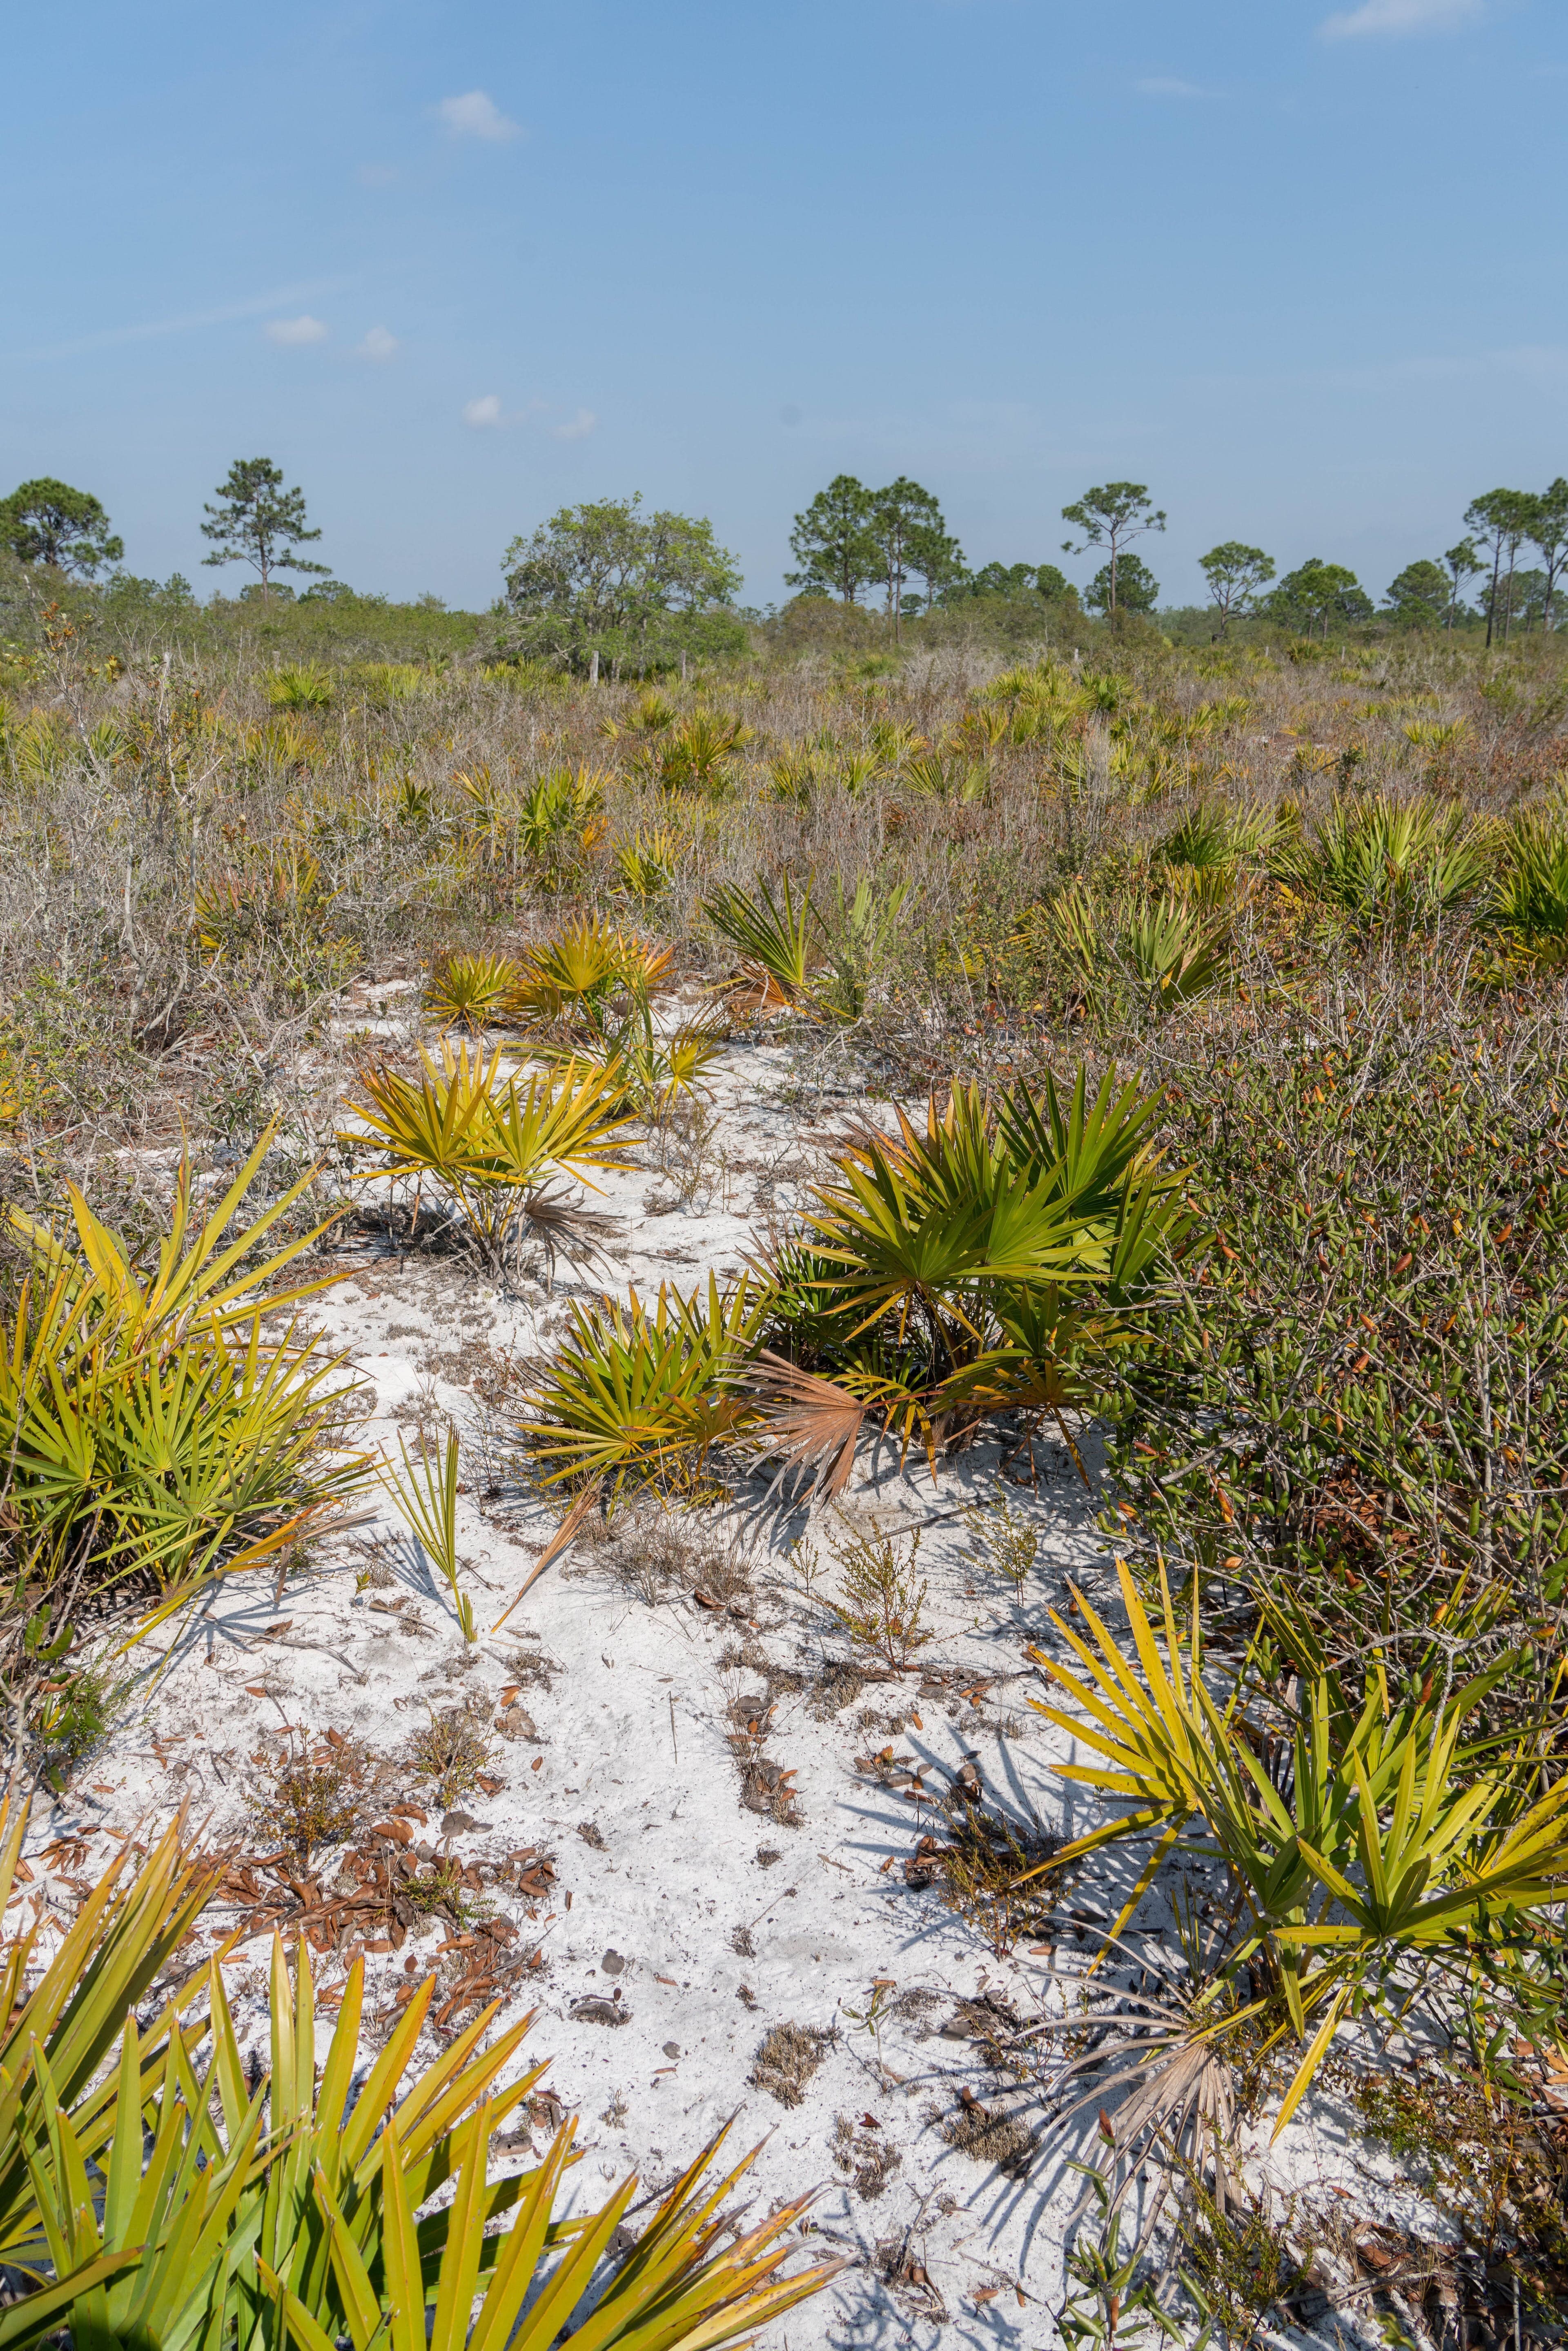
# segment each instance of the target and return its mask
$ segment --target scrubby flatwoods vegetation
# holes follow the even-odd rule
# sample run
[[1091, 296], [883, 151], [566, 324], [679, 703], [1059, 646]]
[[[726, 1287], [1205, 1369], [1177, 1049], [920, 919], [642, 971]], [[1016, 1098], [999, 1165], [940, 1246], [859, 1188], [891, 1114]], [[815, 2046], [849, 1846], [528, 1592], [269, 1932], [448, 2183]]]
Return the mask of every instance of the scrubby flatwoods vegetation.
[[[803, 1107], [850, 1086], [883, 1110], [772, 1222], [733, 1285], [573, 1307], [556, 1354], [518, 1381], [509, 1469], [574, 1513], [839, 1490], [876, 1458], [946, 1464], [995, 1435], [1026, 1481], [1035, 1439], [1103, 1430], [1119, 1591], [1039, 1612], [1042, 1705], [1074, 1729], [1101, 1823], [1054, 1860], [1060, 1884], [1092, 1847], [1130, 1848], [1106, 1961], [1067, 2018], [1038, 2022], [1007, 2053], [1057, 2112], [1082, 2095], [1106, 2110], [1065, 2325], [1095, 2341], [1163, 2323], [1123, 2194], [1136, 2177], [1174, 2182], [1186, 2307], [1236, 2343], [1329, 2273], [1234, 2152], [1236, 2131], [1332, 2091], [1454, 2219], [1452, 2244], [1348, 2217], [1335, 2254], [1352, 2306], [1437, 2341], [1552, 2335], [1568, 2273], [1564, 1609], [1568, 1559], [1563, 989], [1568, 977], [1568, 687], [1551, 636], [1483, 654], [1448, 637], [1172, 649], [1150, 628], [1094, 631], [1013, 664], [972, 643], [814, 650], [800, 612], [727, 663], [612, 685], [494, 658], [391, 660], [359, 640], [284, 662], [233, 642], [114, 644], [56, 606], [5, 668], [4, 866], [5, 1492], [5, 1687], [16, 1764], [64, 1777], [98, 1735], [131, 1636], [231, 1571], [288, 1572], [382, 1466], [356, 1446], [353, 1383], [309, 1332], [308, 1298], [364, 1176], [392, 1172], [401, 1229], [521, 1289], [602, 1250], [585, 1178], [640, 1157], [695, 1198], [723, 1165], [710, 1097], [720, 1054], [754, 1038], [782, 1045]], [[285, 2325], [301, 2346], [364, 2330], [409, 2243], [389, 2219], [461, 2170], [445, 2260], [494, 2262], [502, 2339], [515, 2304], [483, 2222], [486, 2135], [385, 2134], [312, 2174], [231, 2066], [215, 1979], [210, 2048], [225, 2124], [205, 2171], [132, 2173], [112, 2092], [86, 2086], [204, 1881], [169, 1865], [91, 2033], [63, 2000], [5, 2077], [7, 2238], [130, 2325], [154, 2272], [101, 2266], [177, 2211], [212, 2260], [179, 2272], [192, 2328]], [[208, 2113], [171, 2023], [120, 2046], [119, 2107]], [[304, 1967], [293, 2011], [279, 1980], [273, 2080], [330, 2109], [349, 2006], [313, 2094]], [[441, 1559], [453, 1447], [392, 1478]], [[1156, 1867], [1181, 1859], [1180, 1947], [1127, 1940]], [[378, 988], [423, 992], [423, 1056], [375, 1034]], [[101, 2154], [111, 2189], [95, 2222], [66, 2189]], [[671, 2207], [671, 2276], [703, 2255], [697, 2222]], [[85, 1913], [93, 1935], [129, 1936], [136, 1904]], [[709, 2297], [754, 2291], [742, 2241]], [[551, 2166], [518, 2192], [544, 2229]], [[438, 2288], [450, 2331], [474, 2269]]]

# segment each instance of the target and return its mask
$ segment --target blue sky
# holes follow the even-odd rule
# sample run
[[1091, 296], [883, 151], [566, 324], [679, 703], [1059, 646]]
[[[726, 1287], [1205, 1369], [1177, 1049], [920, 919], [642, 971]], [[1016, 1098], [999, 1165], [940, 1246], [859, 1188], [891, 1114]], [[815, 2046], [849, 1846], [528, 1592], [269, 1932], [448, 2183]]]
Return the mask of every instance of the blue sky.
[[758, 603], [782, 596], [791, 515], [836, 472], [917, 477], [938, 495], [971, 562], [1060, 559], [1062, 504], [1109, 477], [1146, 481], [1171, 521], [1145, 549], [1168, 601], [1198, 595], [1197, 555], [1224, 537], [1262, 544], [1284, 568], [1313, 554], [1350, 563], [1375, 595], [1402, 563], [1451, 544], [1472, 495], [1568, 471], [1562, 172], [1568, 11], [1540, 0], [364, 0], [239, 8], [82, 0], [72, 10], [13, 12], [0, 199], [11, 225], [0, 392], [0, 484], [56, 474], [102, 496], [138, 573], [240, 582], [201, 568], [200, 508], [234, 456], [269, 454], [305, 488], [331, 568], [359, 588], [488, 603], [507, 542], [570, 501], [627, 493], [711, 517]]

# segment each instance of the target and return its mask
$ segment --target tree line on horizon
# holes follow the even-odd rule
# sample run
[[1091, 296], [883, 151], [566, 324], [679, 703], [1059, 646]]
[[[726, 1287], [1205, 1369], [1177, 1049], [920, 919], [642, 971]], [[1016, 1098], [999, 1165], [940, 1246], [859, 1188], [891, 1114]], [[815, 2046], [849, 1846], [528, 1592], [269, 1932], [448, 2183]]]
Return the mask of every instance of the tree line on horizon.
[[[879, 490], [840, 473], [795, 517], [789, 544], [797, 568], [784, 575], [798, 598], [829, 598], [852, 608], [871, 590], [898, 639], [904, 622], [983, 598], [1079, 606], [1100, 615], [1154, 612], [1160, 584], [1132, 542], [1167, 528], [1146, 485], [1124, 480], [1093, 486], [1061, 511], [1073, 532], [1061, 552], [1105, 558], [1082, 593], [1053, 562], [992, 562], [971, 570], [933, 492], [904, 475]], [[494, 610], [510, 622], [513, 648], [523, 656], [565, 659], [597, 674], [600, 658], [669, 658], [673, 630], [683, 658], [730, 650], [741, 571], [707, 519], [643, 509], [638, 494], [564, 508], [505, 551], [505, 593]], [[1515, 625], [1549, 631], [1568, 553], [1568, 479], [1559, 475], [1541, 493], [1498, 487], [1472, 500], [1464, 516], [1464, 535], [1439, 559], [1419, 559], [1403, 567], [1376, 606], [1350, 568], [1313, 556], [1281, 578], [1267, 550], [1240, 540], [1222, 540], [1199, 559], [1218, 636], [1240, 618], [1265, 617], [1306, 636], [1380, 618], [1400, 626], [1451, 629], [1458, 622], [1485, 622], [1487, 645], [1508, 641]], [[314, 577], [307, 599], [332, 601], [353, 593], [299, 549], [323, 536], [308, 523], [305, 496], [269, 458], [236, 459], [204, 513], [209, 567], [246, 562], [258, 576], [244, 595], [294, 597], [284, 570]], [[38, 477], [0, 500], [0, 546], [23, 564], [85, 583], [122, 561], [124, 548], [99, 498], [52, 477]], [[194, 604], [194, 592], [179, 574], [162, 590], [113, 569], [107, 583], [152, 589], [165, 602]], [[1476, 607], [1463, 601], [1469, 583], [1484, 582]]]

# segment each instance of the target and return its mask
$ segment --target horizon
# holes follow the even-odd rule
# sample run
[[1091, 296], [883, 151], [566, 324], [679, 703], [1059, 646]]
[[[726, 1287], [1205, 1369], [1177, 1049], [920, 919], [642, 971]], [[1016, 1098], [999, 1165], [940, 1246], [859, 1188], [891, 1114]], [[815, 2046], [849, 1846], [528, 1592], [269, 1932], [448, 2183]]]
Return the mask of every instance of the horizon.
[[[404, 0], [346, 10], [286, 0], [262, 29], [168, 5], [131, 25], [93, 1], [69, 30], [34, 19], [13, 37], [29, 107], [7, 142], [11, 212], [48, 221], [14, 256], [16, 334], [0, 379], [0, 492], [52, 475], [102, 499], [137, 576], [202, 578], [201, 510], [235, 455], [266, 453], [304, 490], [331, 572], [361, 592], [485, 611], [500, 591], [502, 550], [563, 506], [641, 490], [648, 505], [706, 517], [742, 565], [747, 606], [781, 602], [792, 518], [835, 474], [915, 476], [936, 494], [970, 565], [1057, 562], [1082, 590], [1098, 562], [1062, 555], [1061, 507], [1104, 479], [1146, 481], [1170, 528], [1140, 546], [1168, 610], [1204, 601], [1197, 555], [1227, 538], [1267, 548], [1282, 574], [1312, 555], [1350, 566], [1375, 601], [1406, 562], [1441, 555], [1471, 498], [1502, 482], [1537, 488], [1563, 470], [1552, 399], [1568, 371], [1549, 246], [1556, 93], [1568, 66], [1568, 34], [1537, 0], [1377, 0], [1257, 13], [1204, 0], [1176, 32], [1148, 0], [1129, 0], [1111, 30], [1043, 0], [870, 0], [850, 18], [809, 4], [778, 23], [680, 0], [653, 23], [620, 0], [516, 17], [482, 0], [429, 20]], [[1472, 155], [1477, 121], [1510, 123], [1501, 162]]]

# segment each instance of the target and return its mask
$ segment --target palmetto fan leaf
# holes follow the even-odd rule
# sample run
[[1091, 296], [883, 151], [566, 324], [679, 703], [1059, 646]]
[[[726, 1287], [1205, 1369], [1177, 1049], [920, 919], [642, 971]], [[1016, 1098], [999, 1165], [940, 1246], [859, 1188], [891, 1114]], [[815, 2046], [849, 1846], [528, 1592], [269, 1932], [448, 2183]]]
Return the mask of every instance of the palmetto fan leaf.
[[1429, 912], [1450, 907], [1479, 888], [1486, 871], [1485, 843], [1478, 829], [1470, 826], [1461, 805], [1418, 797], [1401, 801], [1380, 792], [1364, 799], [1335, 799], [1313, 839], [1276, 846], [1270, 870], [1285, 883], [1335, 905], [1353, 917], [1369, 921], [1392, 914]]
[[515, 958], [501, 954], [481, 955], [453, 954], [445, 957], [434, 969], [425, 990], [424, 1006], [446, 1028], [462, 1025], [476, 1033], [489, 1023], [504, 1019], [511, 1007], [522, 974]]
[[801, 1006], [810, 998], [810, 974], [821, 958], [818, 940], [819, 928], [809, 890], [797, 908], [789, 874], [785, 874], [780, 902], [765, 878], [758, 877], [755, 895], [731, 884], [720, 885], [702, 900], [702, 909], [716, 930], [739, 950], [744, 960], [740, 986], [752, 1010], [768, 1010]]
[[349, 1104], [386, 1154], [385, 1175], [434, 1180], [450, 1196], [488, 1264], [504, 1272], [519, 1240], [531, 1235], [542, 1242], [552, 1263], [556, 1254], [591, 1258], [601, 1245], [598, 1223], [544, 1188], [552, 1173], [587, 1182], [585, 1169], [618, 1167], [626, 1164], [625, 1128], [634, 1115], [615, 1067], [568, 1061], [549, 1077], [532, 1077], [525, 1086], [501, 1073], [499, 1050], [487, 1058], [462, 1045], [455, 1055], [447, 1048], [439, 1071], [427, 1055], [417, 1084], [390, 1068], [363, 1068], [359, 1076], [368, 1102]]
[[1514, 952], [1545, 968], [1559, 968], [1568, 963], [1568, 807], [1526, 810], [1514, 818], [1502, 837], [1503, 864], [1487, 893], [1485, 921]]
[[[1020, 1173], [1031, 1183], [1045, 1182], [1083, 1218], [1102, 1221], [1115, 1217], [1128, 1179], [1153, 1171], [1153, 1135], [1162, 1102], [1159, 1093], [1142, 1095], [1132, 1081], [1117, 1089], [1115, 1070], [1107, 1071], [1092, 1101], [1089, 1100], [1085, 1072], [1080, 1068], [1065, 1108], [1053, 1075], [1047, 1071], [1040, 1096], [1021, 1083], [1005, 1091], [997, 1098], [997, 1130]], [[1170, 1174], [1160, 1178], [1161, 1192], [1179, 1189], [1180, 1176]]]
[[524, 1022], [585, 1021], [595, 1033], [601, 1033], [612, 999], [628, 997], [635, 1006], [644, 1006], [666, 979], [674, 952], [670, 946], [655, 946], [607, 924], [596, 914], [573, 924], [529, 952], [512, 998], [512, 1008]]
[[42, 1265], [23, 1285], [0, 1351], [0, 1449], [8, 1464], [9, 1533], [29, 1562], [28, 1573], [73, 1577], [80, 1593], [106, 1594], [133, 1580], [154, 1605], [134, 1639], [214, 1577], [251, 1568], [300, 1535], [364, 1482], [365, 1459], [342, 1447], [344, 1409], [354, 1385], [318, 1341], [276, 1331], [266, 1319], [272, 1307], [320, 1291], [336, 1274], [267, 1292], [267, 1286], [327, 1225], [247, 1266], [301, 1183], [235, 1238], [225, 1233], [271, 1140], [268, 1131], [220, 1205], [191, 1238], [189, 1168], [183, 1166], [156, 1268], [141, 1270], [116, 1238], [76, 1198], [77, 1250], [30, 1218], [13, 1217]]
[[591, 1311], [574, 1304], [569, 1337], [534, 1384], [532, 1407], [519, 1429], [551, 1482], [580, 1479], [608, 1482], [613, 1493], [651, 1484], [690, 1485], [714, 1445], [739, 1434], [757, 1413], [741, 1391], [747, 1366], [756, 1349], [767, 1302], [746, 1279], [727, 1294], [710, 1275], [707, 1293], [684, 1298], [663, 1286], [651, 1312], [632, 1290], [624, 1308], [608, 1300]]
[[[76, 1249], [47, 1227], [14, 1207], [6, 1214], [11, 1230], [49, 1271], [65, 1276], [65, 1298], [87, 1300], [87, 1328], [111, 1318], [130, 1346], [141, 1343], [193, 1312], [223, 1323], [246, 1321], [272, 1277], [309, 1249], [339, 1218], [330, 1216], [259, 1264], [249, 1263], [263, 1238], [309, 1188], [319, 1172], [312, 1167], [225, 1246], [220, 1246], [277, 1134], [276, 1120], [267, 1125], [221, 1200], [192, 1233], [192, 1170], [184, 1159], [177, 1171], [168, 1231], [159, 1239], [157, 1270], [142, 1275], [117, 1236], [95, 1216], [75, 1185], [68, 1185], [76, 1229]], [[267, 1295], [267, 1304], [276, 1308], [317, 1294], [342, 1277], [333, 1272]]]
[[[114, 2131], [118, 2077], [94, 2083], [129, 2011], [135, 2008], [210, 1897], [221, 1871], [212, 1863], [199, 1865], [179, 1816], [133, 1872], [129, 1844], [89, 1892], [52, 1956], [39, 1966], [37, 1922], [8, 1939], [0, 1954], [0, 2258], [26, 2264], [44, 2252], [46, 2234], [41, 2203], [49, 2194], [47, 2168], [27, 2158], [53, 2116], [65, 2116], [84, 2158], [98, 2160]], [[0, 1910], [9, 1904], [27, 1820], [27, 1810], [0, 1799]], [[150, 2090], [176, 2027], [177, 2010], [200, 1988], [197, 1977], [165, 2016], [163, 2028], [132, 2063], [137, 2081]], [[26, 2313], [48, 2324], [59, 2304], [32, 2297], [12, 2308], [5, 2340], [16, 2339]]]
[[[476, 1127], [481, 1131], [500, 1077], [501, 1051], [497, 1048], [488, 1058], [462, 1045], [455, 1053], [444, 1047], [441, 1069], [422, 1053], [423, 1073], [416, 1084], [388, 1066], [367, 1065], [359, 1071], [359, 1083], [368, 1101], [346, 1105], [387, 1155], [383, 1173], [394, 1178], [412, 1176], [451, 1182], [473, 1156]], [[339, 1139], [351, 1143], [363, 1138], [348, 1130]]]
[[1323, 2013], [1276, 2120], [1276, 2134], [1291, 2118], [1351, 2001], [1412, 1953], [1450, 1954], [1465, 1969], [1470, 1937], [1484, 1932], [1494, 1951], [1529, 1933], [1527, 1914], [1568, 1895], [1568, 1781], [1542, 1789], [1540, 1758], [1521, 1749], [1503, 1758], [1460, 1742], [1461, 1727], [1508, 1667], [1496, 1663], [1446, 1698], [1415, 1697], [1396, 1707], [1377, 1675], [1358, 1715], [1346, 1708], [1332, 1676], [1312, 1676], [1299, 1704], [1287, 1795], [1265, 1769], [1236, 1688], [1221, 1709], [1203, 1683], [1196, 1591], [1186, 1663], [1162, 1572], [1163, 1646], [1156, 1638], [1125, 1565], [1118, 1570], [1134, 1655], [1128, 1656], [1082, 1594], [1074, 1599], [1094, 1645], [1052, 1614], [1082, 1670], [1077, 1674], [1042, 1651], [1032, 1653], [1076, 1711], [1030, 1702], [1096, 1760], [1059, 1764], [1058, 1771], [1131, 1807], [1061, 1850], [1057, 1865], [1127, 1834], [1155, 1837], [1155, 1850], [1113, 1932], [1120, 1933], [1169, 1848], [1191, 1821], [1202, 1821], [1224, 1862], [1251, 1923], [1232, 1964], [1258, 1952], [1273, 1970], [1296, 2033], [1304, 2039], [1308, 2014]]
[[977, 1089], [956, 1085], [944, 1112], [930, 1103], [924, 1136], [902, 1113], [898, 1138], [868, 1136], [841, 1165], [840, 1183], [822, 1188], [809, 1223], [814, 1249], [835, 1274], [845, 1313], [863, 1331], [886, 1312], [895, 1312], [901, 1337], [912, 1310], [924, 1315], [945, 1370], [956, 1363], [956, 1327], [978, 1340], [977, 1306], [967, 1293], [976, 1282], [1087, 1284], [1105, 1267], [1108, 1244], [1051, 1173], [1036, 1177], [1017, 1167], [991, 1123], [988, 1106]]

